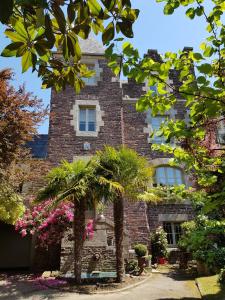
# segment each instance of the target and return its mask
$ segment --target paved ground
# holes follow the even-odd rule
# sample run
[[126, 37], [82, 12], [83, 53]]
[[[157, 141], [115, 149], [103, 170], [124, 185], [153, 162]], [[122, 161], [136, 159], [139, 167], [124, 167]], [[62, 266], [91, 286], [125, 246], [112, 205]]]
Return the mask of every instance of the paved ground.
[[136, 287], [129, 290], [118, 293], [103, 295], [101, 294], [89, 295], [70, 293], [60, 293], [53, 290], [29, 290], [25, 284], [20, 282], [16, 282], [10, 285], [4, 284], [4, 281], [0, 281], [0, 300], [24, 300], [22, 299], [31, 300], [52, 300], [50, 299], [59, 300], [101, 300], [105, 299], [110, 300], [141, 300], [180, 299], [184, 300], [199, 299], [201, 298], [193, 280], [182, 279], [179, 275], [174, 275], [170, 273], [168, 274], [154, 274], [144, 283]]

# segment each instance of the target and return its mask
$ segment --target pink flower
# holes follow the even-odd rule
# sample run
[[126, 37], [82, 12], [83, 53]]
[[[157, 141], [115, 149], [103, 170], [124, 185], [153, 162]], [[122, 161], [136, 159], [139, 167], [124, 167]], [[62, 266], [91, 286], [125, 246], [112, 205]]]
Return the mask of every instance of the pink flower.
[[27, 233], [26, 229], [22, 229], [21, 232], [22, 237], [24, 237], [28, 234]]

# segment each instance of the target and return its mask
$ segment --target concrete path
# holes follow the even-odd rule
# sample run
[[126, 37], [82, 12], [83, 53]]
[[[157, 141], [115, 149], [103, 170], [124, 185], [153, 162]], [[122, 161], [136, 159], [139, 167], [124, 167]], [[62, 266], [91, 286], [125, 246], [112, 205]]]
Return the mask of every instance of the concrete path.
[[200, 295], [196, 286], [193, 280], [182, 279], [178, 274], [173, 275], [172, 272], [168, 274], [154, 274], [144, 283], [134, 288], [130, 289], [126, 291], [109, 294], [101, 294], [89, 295], [70, 293], [59, 293], [54, 290], [34, 291], [31, 294], [31, 291], [26, 291], [25, 287], [19, 286], [11, 287], [11, 289], [4, 289], [0, 284], [0, 300], [24, 300], [22, 299], [31, 300], [76, 300], [101, 300], [105, 299], [110, 300], [159, 300], [163, 299], [165, 300], [180, 299], [182, 300], [201, 299]]

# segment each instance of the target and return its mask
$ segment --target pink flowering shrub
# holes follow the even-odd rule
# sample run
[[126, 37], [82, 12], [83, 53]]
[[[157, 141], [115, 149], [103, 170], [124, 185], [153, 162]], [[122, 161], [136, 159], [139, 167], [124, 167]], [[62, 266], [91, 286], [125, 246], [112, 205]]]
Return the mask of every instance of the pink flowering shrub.
[[[73, 203], [69, 202], [65, 202], [59, 203], [57, 207], [53, 208], [51, 206], [52, 200], [47, 200], [31, 208], [27, 208], [22, 218], [17, 221], [15, 225], [15, 229], [20, 232], [23, 238], [26, 234], [36, 235], [40, 242], [40, 246], [46, 247], [51, 244], [55, 244], [60, 243], [64, 233], [66, 230], [72, 227], [73, 219], [74, 216], [73, 211]], [[84, 238], [93, 238], [94, 231], [93, 228], [93, 220], [89, 220], [86, 229]]]

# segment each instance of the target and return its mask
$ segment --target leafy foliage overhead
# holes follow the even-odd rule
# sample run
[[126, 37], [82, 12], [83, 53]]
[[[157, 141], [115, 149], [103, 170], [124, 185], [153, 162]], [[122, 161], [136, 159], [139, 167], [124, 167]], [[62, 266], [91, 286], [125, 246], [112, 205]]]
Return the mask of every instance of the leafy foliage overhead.
[[[17, 1], [9, 0], [1, 0], [0, 5], [0, 22], [6, 25], [5, 35], [12, 41], [3, 51], [2, 56], [11, 57], [21, 57], [22, 71], [24, 72], [31, 68], [33, 72], [36, 71], [41, 79], [45, 88], [53, 87], [58, 91], [65, 88], [66, 83], [72, 85], [77, 92], [85, 85], [81, 77], [90, 77], [93, 73], [87, 69], [85, 65], [80, 63], [81, 53], [79, 42], [79, 38], [83, 39], [87, 39], [91, 32], [102, 35], [103, 44], [107, 44], [111, 42], [118, 33], [129, 38], [133, 37], [133, 23], [138, 18], [139, 10], [132, 8], [130, 0], [52, 0], [21, 0]], [[53, 54], [56, 49], [62, 50], [63, 59]]]
[[[218, 125], [224, 122], [225, 106], [225, 79], [224, 75], [225, 61], [225, 27], [223, 23], [225, 12], [224, 0], [210, 0], [210, 12], [205, 0], [160, 0], [156, 2], [165, 2], [164, 14], [169, 15], [181, 6], [185, 8], [187, 17], [191, 19], [202, 17], [206, 23], [206, 40], [199, 45], [199, 51], [194, 51], [191, 47], [177, 53], [167, 52], [156, 60], [149, 55], [141, 56], [131, 43], [125, 42], [121, 53], [116, 52], [112, 44], [107, 48], [106, 53], [110, 60], [109, 64], [116, 74], [122, 72], [126, 76], [133, 79], [138, 83], [147, 82], [149, 87], [153, 86], [157, 87], [157, 94], [150, 88], [137, 102], [136, 107], [138, 111], [144, 111], [151, 109], [152, 116], [169, 114], [170, 110], [181, 100], [187, 112], [187, 118], [173, 120], [169, 120], [162, 125], [159, 131], [153, 134], [165, 137], [166, 143], [159, 145], [153, 145], [153, 150], [158, 150], [174, 155], [173, 163], [185, 165], [187, 171], [192, 172], [193, 170], [198, 178], [198, 183], [203, 186], [214, 184], [218, 178], [217, 174], [222, 173], [222, 148], [216, 145], [215, 132]], [[179, 77], [179, 82], [170, 81], [175, 77]], [[214, 128], [214, 137], [208, 133]], [[118, 57], [121, 62], [118, 64]]]

